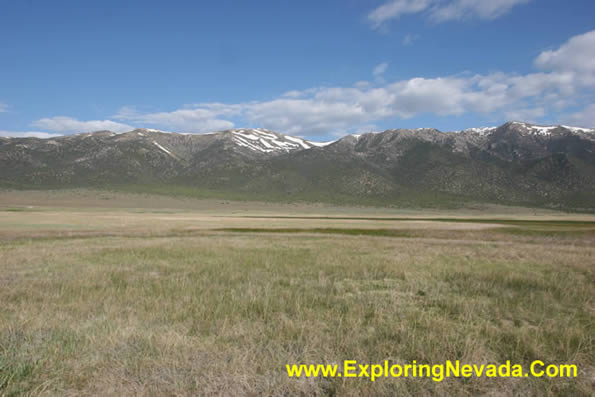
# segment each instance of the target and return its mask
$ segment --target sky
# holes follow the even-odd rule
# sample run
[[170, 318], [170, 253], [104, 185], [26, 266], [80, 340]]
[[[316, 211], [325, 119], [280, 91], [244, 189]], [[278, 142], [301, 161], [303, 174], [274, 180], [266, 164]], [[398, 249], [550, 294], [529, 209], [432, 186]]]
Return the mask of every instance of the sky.
[[347, 134], [398, 128], [432, 127], [445, 131], [502, 124], [508, 120], [595, 127], [595, 0], [368, 0], [134, 1], [130, 0], [74, 1], [0, 0], [0, 135], [47, 137], [100, 130], [123, 132], [138, 128], [154, 128], [168, 131], [201, 133], [234, 128], [262, 128], [323, 141]]

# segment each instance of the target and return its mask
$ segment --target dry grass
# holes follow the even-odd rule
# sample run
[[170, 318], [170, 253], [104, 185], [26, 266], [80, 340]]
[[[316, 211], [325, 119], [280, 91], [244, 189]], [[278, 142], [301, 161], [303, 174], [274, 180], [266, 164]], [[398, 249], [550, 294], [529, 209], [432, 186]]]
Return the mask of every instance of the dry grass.
[[[312, 395], [591, 395], [595, 376], [593, 347], [594, 323], [594, 235], [590, 226], [554, 225], [517, 227], [481, 228], [462, 222], [403, 222], [307, 219], [221, 218], [202, 212], [140, 213], [99, 209], [75, 211], [41, 209], [37, 211], [0, 211], [0, 395], [69, 395]], [[441, 383], [420, 379], [381, 380], [339, 379], [288, 379], [284, 366], [289, 363], [339, 363], [346, 359], [374, 363], [383, 361], [440, 363], [448, 359], [477, 364], [510, 360], [524, 364], [536, 359], [549, 363], [576, 363], [580, 369], [578, 379], [448, 379]], [[213, 230], [220, 228], [297, 228], [343, 229], [341, 233], [278, 233], [274, 230], [231, 232]], [[408, 235], [369, 234], [371, 230], [394, 230]], [[362, 236], [347, 230], [367, 230]]]

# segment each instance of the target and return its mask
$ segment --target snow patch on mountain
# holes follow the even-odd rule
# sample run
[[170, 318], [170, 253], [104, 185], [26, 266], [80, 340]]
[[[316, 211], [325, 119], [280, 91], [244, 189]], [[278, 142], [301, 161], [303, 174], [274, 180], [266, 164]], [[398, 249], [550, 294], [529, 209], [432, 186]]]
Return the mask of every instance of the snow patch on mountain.
[[591, 134], [595, 133], [595, 130], [586, 128], [578, 127], [574, 127], [562, 125], [556, 125], [544, 126], [536, 125], [520, 122], [512, 122], [511, 124], [517, 127], [520, 131], [522, 133], [529, 135], [551, 136], [552, 132], [558, 129], [565, 129], [571, 131], [572, 133], [585, 134]]
[[324, 147], [329, 145], [337, 141], [338, 140], [332, 140], [334, 141], [321, 142], [307, 141], [310, 145], [318, 147]]
[[520, 129], [521, 133], [532, 135], [536, 135], [547, 136], [551, 135], [551, 132], [560, 126], [541, 126], [529, 124], [521, 122], [512, 122], [512, 126], [513, 125]]
[[301, 138], [277, 134], [268, 130], [258, 128], [256, 129], [241, 129], [231, 130], [232, 140], [238, 145], [242, 147], [248, 148], [254, 151], [265, 153], [285, 153], [297, 150], [310, 149], [313, 145], [309, 142]]
[[[550, 136], [554, 130], [561, 128], [571, 131], [573, 133], [594, 133], [595, 130], [586, 128], [566, 126], [567, 125], [550, 125], [544, 126], [515, 121], [510, 123], [513, 126], [523, 135], [529, 135]], [[476, 134], [482, 136], [486, 136], [496, 131], [498, 127], [478, 127], [474, 128], [469, 128], [458, 132]]]
[[289, 136], [285, 136], [285, 138], [296, 143], [297, 143], [305, 149], [309, 149], [311, 146], [308, 145], [303, 139]]
[[483, 136], [491, 134], [498, 127], [476, 127], [474, 128], [469, 128], [462, 131], [458, 131], [458, 132], [469, 133], [477, 134], [478, 135]]
[[562, 126], [562, 127], [567, 129], [574, 133], [581, 132], [591, 133], [595, 133], [595, 129], [584, 128], [580, 127], [574, 127], [563, 125]]
[[175, 157], [169, 150], [165, 148], [161, 145], [155, 141], [152, 141], [152, 143], [167, 154], [173, 157]]

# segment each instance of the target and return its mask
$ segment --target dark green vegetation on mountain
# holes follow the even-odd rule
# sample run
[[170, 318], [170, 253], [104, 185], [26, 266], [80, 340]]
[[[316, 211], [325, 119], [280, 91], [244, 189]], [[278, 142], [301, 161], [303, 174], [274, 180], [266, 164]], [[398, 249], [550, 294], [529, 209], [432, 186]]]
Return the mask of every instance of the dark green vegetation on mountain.
[[428, 207], [455, 207], [474, 202], [485, 202], [584, 211], [592, 211], [595, 207], [595, 131], [561, 126], [541, 127], [512, 121], [497, 128], [468, 130], [447, 134], [434, 129], [394, 130], [346, 137], [324, 146], [293, 137], [257, 129], [232, 130], [212, 134], [188, 135], [141, 129], [118, 135], [107, 131], [48, 139], [24, 138], [0, 138], [0, 187], [22, 189], [89, 187], [184, 196], [273, 201], [313, 201], [350, 204]]

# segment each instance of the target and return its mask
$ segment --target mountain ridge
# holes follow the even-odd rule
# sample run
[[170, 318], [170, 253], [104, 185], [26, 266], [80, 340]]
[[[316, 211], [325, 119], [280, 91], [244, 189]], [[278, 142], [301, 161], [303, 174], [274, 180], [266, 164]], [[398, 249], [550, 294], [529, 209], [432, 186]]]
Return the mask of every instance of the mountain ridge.
[[595, 129], [560, 126], [542, 126], [514, 121], [495, 127], [474, 128], [445, 133], [432, 128], [399, 129], [345, 136], [334, 141], [322, 143], [258, 128], [240, 128], [204, 134], [173, 133], [150, 129], [138, 129], [121, 133], [100, 131], [48, 138], [0, 138], [0, 188], [56, 188], [82, 186], [166, 186], [178, 186], [219, 192], [222, 198], [228, 195], [289, 200], [326, 201], [344, 200], [349, 202], [382, 205], [438, 205], [468, 201], [509, 203], [531, 206], [591, 210], [595, 205]]

